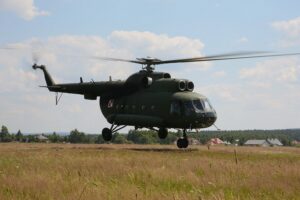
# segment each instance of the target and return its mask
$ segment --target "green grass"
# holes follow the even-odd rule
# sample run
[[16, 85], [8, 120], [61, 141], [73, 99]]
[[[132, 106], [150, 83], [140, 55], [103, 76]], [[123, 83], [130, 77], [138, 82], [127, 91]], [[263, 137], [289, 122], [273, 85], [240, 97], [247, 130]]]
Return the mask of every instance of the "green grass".
[[236, 147], [238, 162], [235, 161], [234, 147], [211, 147], [209, 151], [205, 146], [192, 147], [188, 150], [177, 150], [175, 146], [145, 145], [82, 145], [60, 144], [12, 144], [0, 144], [0, 199], [82, 199], [192, 199], [300, 199], [300, 148], [283, 148]]

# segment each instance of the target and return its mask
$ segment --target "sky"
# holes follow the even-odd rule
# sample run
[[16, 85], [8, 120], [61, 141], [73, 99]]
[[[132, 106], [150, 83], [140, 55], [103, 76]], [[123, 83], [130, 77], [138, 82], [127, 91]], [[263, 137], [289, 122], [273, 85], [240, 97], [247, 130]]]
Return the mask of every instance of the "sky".
[[[35, 0], [0, 0], [0, 125], [6, 125], [12, 133], [21, 130], [21, 132], [67, 132], [76, 128], [87, 133], [100, 133], [103, 127], [111, 127], [100, 112], [99, 101], [89, 101], [78, 95], [64, 94], [58, 106], [55, 105], [55, 94], [37, 86], [46, 84], [43, 75], [40, 71], [33, 71], [31, 67], [34, 61], [45, 65], [57, 83], [78, 82], [80, 77], [85, 81], [94, 81], [108, 80], [110, 75], [115, 79], [124, 79], [140, 69], [140, 65], [96, 60], [92, 56], [102, 56], [131, 59], [149, 56], [164, 59], [185, 58], [243, 51], [268, 51], [282, 53], [300, 52], [300, 2], [296, 0], [279, 1], [263, 0], [242, 1], [232, 0], [203, 1], [195, 0], [184, 1], [178, 0], [133, 0], [129, 1], [103, 0], [53, 0], [49, 1]], [[175, 78], [184, 78], [194, 81], [195, 91], [208, 97], [218, 115], [216, 125], [223, 130], [300, 128], [300, 56], [219, 61], [191, 64], [174, 64], [157, 66], [156, 70], [168, 72]]]

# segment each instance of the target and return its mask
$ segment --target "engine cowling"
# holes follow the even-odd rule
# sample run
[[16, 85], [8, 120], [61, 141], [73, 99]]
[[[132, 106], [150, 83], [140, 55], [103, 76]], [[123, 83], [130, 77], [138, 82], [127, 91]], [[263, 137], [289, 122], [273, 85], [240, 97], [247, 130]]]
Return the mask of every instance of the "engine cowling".
[[171, 77], [169, 73], [158, 72], [154, 72], [150, 73], [145, 71], [141, 71], [132, 75], [127, 79], [125, 83], [126, 85], [134, 90], [135, 90], [143, 88], [147, 88], [151, 86], [156, 80], [165, 79], [170, 79]]

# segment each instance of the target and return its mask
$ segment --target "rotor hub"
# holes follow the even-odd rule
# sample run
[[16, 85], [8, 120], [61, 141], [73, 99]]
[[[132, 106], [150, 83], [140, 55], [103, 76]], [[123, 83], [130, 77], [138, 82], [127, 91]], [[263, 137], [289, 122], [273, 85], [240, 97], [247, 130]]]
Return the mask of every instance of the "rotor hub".
[[142, 69], [147, 71], [148, 72], [153, 72], [155, 69], [155, 64], [160, 62], [162, 61], [156, 58], [151, 57], [147, 57], [145, 58], [137, 58], [135, 59], [139, 62], [141, 62], [139, 63], [143, 65]]

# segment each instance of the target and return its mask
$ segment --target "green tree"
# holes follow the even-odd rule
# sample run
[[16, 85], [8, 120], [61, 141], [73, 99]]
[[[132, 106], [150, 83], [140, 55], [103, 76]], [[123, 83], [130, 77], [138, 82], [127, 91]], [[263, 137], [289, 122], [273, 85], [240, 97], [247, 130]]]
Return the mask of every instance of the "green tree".
[[101, 134], [100, 133], [97, 137], [95, 142], [98, 144], [101, 144], [105, 143], [105, 142]]
[[15, 140], [18, 141], [22, 141], [23, 137], [23, 135], [19, 129], [17, 133], [15, 136]]
[[3, 142], [9, 142], [11, 141], [11, 137], [10, 135], [7, 127], [3, 125], [1, 129], [0, 136], [0, 141]]
[[83, 132], [79, 132], [76, 128], [74, 131], [73, 129], [70, 133], [69, 140], [71, 143], [84, 143], [86, 142], [86, 138], [84, 133]]
[[158, 143], [158, 139], [157, 134], [155, 131], [149, 131], [141, 130], [139, 131], [135, 130], [130, 130], [127, 136], [127, 140], [137, 144], [151, 144]]
[[61, 142], [65, 139], [64, 138], [57, 134], [55, 133], [57, 132], [54, 132], [50, 135], [48, 135], [48, 140], [49, 138], [50, 142], [54, 143]]
[[37, 136], [31, 135], [26, 135], [25, 137], [24, 135], [23, 141], [31, 143], [32, 142], [38, 142], [37, 138], [35, 137]]
[[128, 142], [126, 138], [123, 134], [118, 134], [120, 133], [116, 132], [113, 137], [112, 142], [118, 144], [123, 144], [128, 143]]

